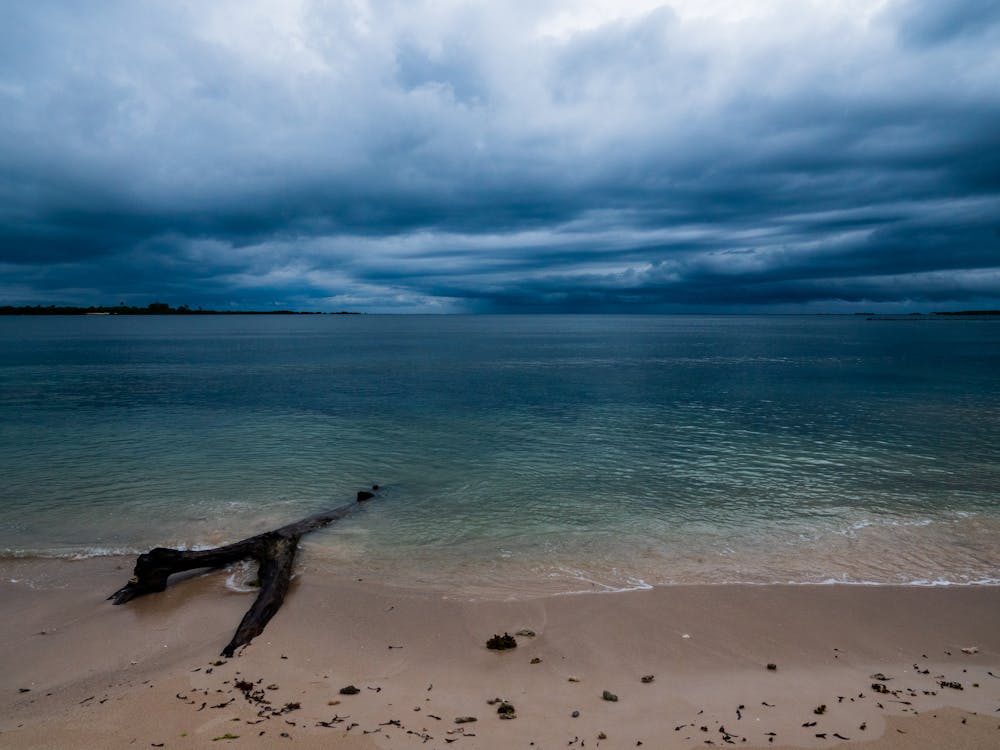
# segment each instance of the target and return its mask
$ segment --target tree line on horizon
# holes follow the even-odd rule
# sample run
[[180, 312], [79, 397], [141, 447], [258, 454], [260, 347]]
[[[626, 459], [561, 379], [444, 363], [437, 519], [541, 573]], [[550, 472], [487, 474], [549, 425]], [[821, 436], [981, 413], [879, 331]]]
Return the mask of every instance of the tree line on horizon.
[[344, 311], [333, 313], [311, 312], [301, 312], [289, 310], [268, 310], [264, 311], [242, 310], [205, 310], [200, 307], [193, 309], [186, 304], [175, 308], [166, 303], [154, 302], [144, 307], [121, 304], [114, 306], [94, 306], [84, 307], [80, 306], [48, 305], [0, 306], [0, 315], [163, 315], [309, 315], [336, 314], [360, 314]]
[[[186, 304], [175, 308], [166, 303], [154, 302], [144, 307], [121, 304], [114, 306], [102, 306], [42, 305], [0, 306], [0, 315], [32, 315], [37, 316], [58, 315], [226, 315], [358, 315], [363, 313], [349, 311], [327, 312], [303, 312], [284, 309], [259, 311], [255, 310], [207, 310], [200, 307], [192, 309]], [[877, 318], [894, 318], [908, 316], [1000, 316], [1000, 310], [961, 310], [959, 311], [937, 311], [926, 313], [891, 314], [868, 312], [858, 312], [853, 315], [866, 316]]]

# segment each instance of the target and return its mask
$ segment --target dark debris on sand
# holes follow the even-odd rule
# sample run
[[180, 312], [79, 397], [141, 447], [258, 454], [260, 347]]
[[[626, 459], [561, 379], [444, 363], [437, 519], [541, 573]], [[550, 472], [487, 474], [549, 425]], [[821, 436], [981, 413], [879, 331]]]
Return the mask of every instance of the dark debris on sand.
[[513, 636], [506, 632], [502, 636], [496, 634], [487, 640], [486, 645], [487, 648], [493, 650], [506, 650], [516, 648], [517, 644], [516, 640]]

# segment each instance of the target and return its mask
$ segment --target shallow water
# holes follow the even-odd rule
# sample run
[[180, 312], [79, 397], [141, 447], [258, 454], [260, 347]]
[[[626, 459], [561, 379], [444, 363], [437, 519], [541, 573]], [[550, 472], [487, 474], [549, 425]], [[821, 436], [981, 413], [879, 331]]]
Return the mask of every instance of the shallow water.
[[749, 582], [961, 583], [1000, 580], [1000, 321], [883, 322], [856, 317], [509, 316], [243, 316], [0, 318], [0, 549], [5, 554], [70, 556], [139, 550], [156, 544], [213, 546], [351, 499], [356, 489], [378, 482], [385, 491], [346, 522], [309, 538], [304, 563], [446, 591], [486, 595], [628, 588], [660, 583]]

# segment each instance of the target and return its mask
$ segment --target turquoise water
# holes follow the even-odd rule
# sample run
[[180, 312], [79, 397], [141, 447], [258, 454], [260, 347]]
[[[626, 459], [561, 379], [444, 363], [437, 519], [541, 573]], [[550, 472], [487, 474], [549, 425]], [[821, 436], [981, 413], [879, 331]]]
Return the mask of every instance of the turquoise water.
[[1000, 321], [882, 322], [850, 317], [510, 316], [0, 317], [0, 550], [4, 556], [77, 556], [137, 551], [156, 545], [215, 545], [350, 499], [359, 487], [380, 483], [383, 495], [344, 523], [309, 538], [304, 565], [468, 595], [615, 589], [667, 583], [752, 582], [996, 583], [1000, 571]]

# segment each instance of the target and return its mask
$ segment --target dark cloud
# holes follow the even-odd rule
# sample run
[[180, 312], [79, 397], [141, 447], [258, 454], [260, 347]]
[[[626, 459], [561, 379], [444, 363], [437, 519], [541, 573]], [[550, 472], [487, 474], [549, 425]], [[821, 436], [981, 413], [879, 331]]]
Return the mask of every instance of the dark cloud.
[[727, 16], [692, 0], [654, 9], [651, 4], [518, 2], [495, 7], [385, 2], [338, 3], [258, 0], [238, 3], [7, 3], [0, 12], [0, 297], [3, 303], [140, 301], [151, 298], [196, 305], [390, 310], [840, 310], [863, 306], [1000, 306], [1000, 50], [995, 2], [846, 2], [841, 5], [766, 0]]
[[918, 45], [930, 45], [944, 43], [964, 37], [986, 35], [994, 32], [1000, 21], [1000, 6], [992, 0], [951, 0], [945, 3], [938, 3], [915, 0], [898, 4], [893, 10], [898, 13], [899, 30], [903, 40]]

